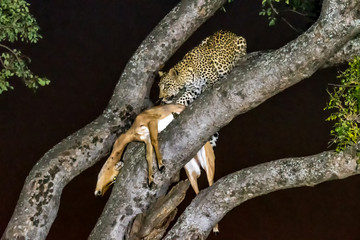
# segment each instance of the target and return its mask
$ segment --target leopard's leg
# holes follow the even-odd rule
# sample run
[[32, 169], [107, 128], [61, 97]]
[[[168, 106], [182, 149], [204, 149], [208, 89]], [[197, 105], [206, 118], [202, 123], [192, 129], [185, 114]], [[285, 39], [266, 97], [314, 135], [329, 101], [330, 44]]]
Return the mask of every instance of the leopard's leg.
[[178, 98], [176, 102], [177, 104], [181, 104], [187, 106], [191, 104], [197, 97], [201, 95], [201, 93], [205, 90], [206, 86], [206, 80], [199, 78], [197, 81], [193, 82], [190, 84], [185, 85], [185, 92]]
[[188, 87], [190, 88], [186, 88], [185, 92], [176, 102], [177, 104], [181, 104], [187, 106], [188, 106], [196, 99], [196, 95], [199, 94], [201, 94], [201, 90], [195, 87]]

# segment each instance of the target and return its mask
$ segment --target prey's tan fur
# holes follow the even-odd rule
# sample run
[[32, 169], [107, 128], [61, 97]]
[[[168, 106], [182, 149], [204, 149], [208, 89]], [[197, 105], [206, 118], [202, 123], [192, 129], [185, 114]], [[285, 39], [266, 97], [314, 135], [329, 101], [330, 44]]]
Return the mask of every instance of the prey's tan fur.
[[[162, 160], [162, 156], [159, 150], [158, 141], [158, 132], [161, 132], [173, 119], [172, 113], [176, 113], [178, 114], [184, 110], [185, 106], [177, 104], [168, 104], [151, 108], [144, 111], [137, 116], [134, 122], [128, 131], [120, 135], [118, 139], [115, 141], [112, 152], [99, 173], [95, 193], [96, 196], [103, 196], [107, 189], [115, 182], [123, 163], [121, 160], [122, 155], [128, 143], [135, 141], [141, 141], [146, 143], [146, 157], [148, 165], [148, 182], [150, 186], [153, 181], [153, 150], [155, 150], [159, 170], [161, 170], [163, 166]], [[196, 194], [198, 194], [199, 190], [197, 182], [198, 177], [200, 176], [201, 168], [203, 168], [206, 172], [209, 185], [211, 186], [213, 183], [215, 167], [215, 154], [209, 140], [200, 150], [184, 167], [190, 183]], [[218, 226], [216, 225], [213, 230], [214, 232], [218, 232]]]
[[[153, 149], [155, 152], [159, 169], [163, 169], [162, 156], [159, 150], [158, 141], [158, 132], [164, 129], [171, 121], [173, 119], [172, 114], [177, 113], [178, 114], [184, 110], [185, 106], [176, 104], [170, 104], [168, 105], [157, 106], [146, 110], [139, 114], [130, 128], [126, 133], [121, 134], [117, 140], [116, 140], [111, 154], [103, 166], [98, 176], [98, 178], [95, 193], [96, 196], [103, 196], [106, 191], [112, 183], [114, 183], [119, 172], [122, 166], [121, 157], [127, 144], [133, 141], [138, 141], [145, 142], [146, 146], [146, 159], [148, 163], [148, 180], [149, 186], [153, 181]], [[164, 123], [160, 122], [164, 119]]]

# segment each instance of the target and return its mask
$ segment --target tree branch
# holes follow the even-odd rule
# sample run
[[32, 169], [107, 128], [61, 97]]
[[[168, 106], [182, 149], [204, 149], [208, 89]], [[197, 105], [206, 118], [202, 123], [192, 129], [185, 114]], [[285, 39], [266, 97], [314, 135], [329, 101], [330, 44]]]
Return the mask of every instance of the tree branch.
[[57, 213], [63, 188], [76, 176], [86, 169], [94, 164], [108, 153], [118, 133], [125, 131], [131, 120], [140, 111], [147, 99], [154, 77], [154, 73], [203, 22], [214, 13], [215, 9], [221, 6], [225, 0], [213, 1], [209, 4], [201, 0], [196, 1], [184, 0], [174, 8], [150, 34], [139, 47], [127, 64], [124, 71], [119, 80], [109, 104], [104, 113], [91, 123], [62, 141], [47, 152], [33, 168], [29, 174], [26, 180], [13, 215], [1, 239], [12, 239], [16, 238], [27, 239], [45, 239]]
[[175, 119], [168, 128], [160, 134], [161, 151], [164, 157], [165, 173], [155, 172], [155, 188], [149, 189], [146, 184], [146, 163], [144, 159], [145, 152], [142, 146], [134, 144], [124, 156], [125, 165], [114, 187], [109, 200], [89, 239], [122, 239], [128, 226], [136, 215], [142, 212], [159, 196], [164, 195], [172, 180], [180, 170], [210, 137], [214, 133], [227, 124], [236, 116], [254, 108], [276, 94], [310, 76], [347, 42], [360, 32], [360, 24], [357, 14], [359, 3], [351, 1], [330, 0], [324, 2], [322, 13], [318, 21], [308, 30], [296, 39], [278, 50], [261, 54], [255, 54], [248, 58], [232, 71], [227, 78], [207, 91], [181, 114], [179, 118]]
[[323, 68], [339, 65], [352, 60], [355, 56], [359, 56], [360, 54], [360, 36], [356, 36], [355, 38], [349, 41], [333, 56], [321, 67], [325, 67]]
[[206, 239], [214, 225], [220, 221], [229, 211], [247, 200], [279, 190], [304, 186], [313, 186], [326, 181], [346, 178], [360, 173], [357, 163], [358, 158], [356, 154], [352, 154], [329, 152], [324, 152], [319, 154], [307, 157], [282, 159], [257, 165], [253, 167], [247, 168], [228, 175], [219, 180], [211, 187], [204, 190], [196, 197], [179, 218], [177, 222], [164, 238], [164, 240], [179, 239]]
[[[158, 196], [163, 195], [180, 168], [186, 163], [214, 132], [226, 124], [237, 115], [255, 107], [270, 97], [310, 75], [340, 48], [346, 42], [354, 37], [359, 30], [355, 14], [359, 3], [348, 1], [333, 1], [324, 2], [325, 10], [317, 23], [299, 38], [279, 50], [257, 56], [242, 64], [221, 84], [216, 85], [215, 91], [209, 91], [195, 104], [187, 109], [172, 125], [178, 128], [165, 130], [161, 135], [161, 150], [164, 154], [167, 168], [164, 174], [155, 173], [155, 189], [148, 189], [146, 185], [146, 164], [143, 159], [144, 153], [142, 146], [133, 147], [124, 155], [127, 162], [104, 212], [92, 234], [92, 238], [117, 238], [123, 236], [129, 224], [136, 214], [143, 212]], [[108, 106], [102, 115], [85, 127], [62, 141], [45, 154], [33, 168], [26, 180], [14, 213], [1, 239], [45, 239], [50, 227], [56, 216], [62, 190], [71, 179], [106, 155], [118, 133], [125, 130], [130, 120], [140, 111], [152, 85], [154, 73], [198, 27], [222, 5], [225, 0], [219, 0], [208, 2], [200, 0], [196, 1], [184, 0], [174, 8], [143, 42], [125, 68]], [[128, 188], [130, 183], [134, 184], [132, 188]], [[195, 124], [198, 129], [192, 129]]]
[[166, 196], [162, 196], [157, 199], [155, 203], [151, 205], [147, 211], [141, 214], [137, 215], [132, 225], [130, 233], [127, 239], [134, 240], [150, 240], [161, 239], [165, 233], [170, 223], [174, 218], [177, 212], [177, 207], [183, 200], [185, 198], [186, 192], [190, 185], [189, 181], [185, 180], [187, 181], [182, 181], [172, 188]]

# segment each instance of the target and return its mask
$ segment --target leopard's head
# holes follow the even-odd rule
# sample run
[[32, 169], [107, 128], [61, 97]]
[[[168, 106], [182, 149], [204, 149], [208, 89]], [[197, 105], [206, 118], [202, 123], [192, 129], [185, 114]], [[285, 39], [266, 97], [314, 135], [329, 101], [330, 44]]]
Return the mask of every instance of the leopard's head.
[[178, 84], [178, 72], [173, 68], [171, 69], [170, 69], [168, 73], [166, 73], [159, 71], [160, 80], [159, 85], [160, 90], [159, 94], [159, 98], [162, 99], [163, 102], [168, 103], [166, 102], [171, 102], [171, 99], [178, 94], [181, 88], [182, 87]]

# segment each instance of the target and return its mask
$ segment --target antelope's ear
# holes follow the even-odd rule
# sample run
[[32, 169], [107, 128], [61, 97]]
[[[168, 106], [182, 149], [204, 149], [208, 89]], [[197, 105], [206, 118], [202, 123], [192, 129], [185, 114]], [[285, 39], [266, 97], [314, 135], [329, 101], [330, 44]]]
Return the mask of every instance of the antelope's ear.
[[160, 71], [158, 71], [159, 76], [162, 77], [164, 74], [164, 72]]
[[172, 69], [169, 70], [169, 75], [172, 76], [177, 76], [177, 74], [178, 74], [176, 70], [172, 68]]

